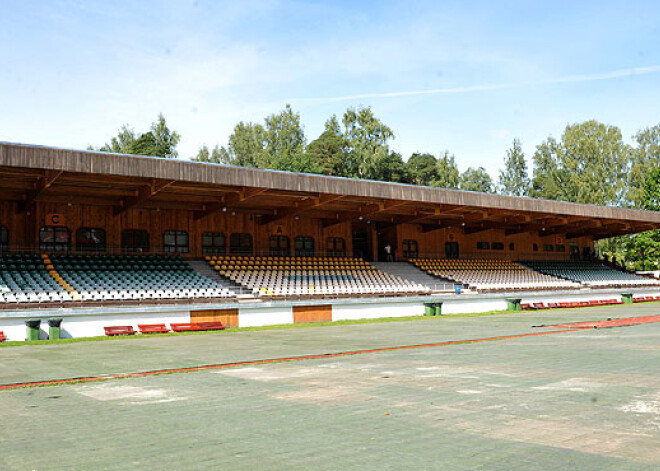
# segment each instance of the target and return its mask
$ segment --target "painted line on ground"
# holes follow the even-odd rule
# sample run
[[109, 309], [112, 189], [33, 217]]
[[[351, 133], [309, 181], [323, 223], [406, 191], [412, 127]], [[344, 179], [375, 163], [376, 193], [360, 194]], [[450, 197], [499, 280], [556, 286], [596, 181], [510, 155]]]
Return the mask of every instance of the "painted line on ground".
[[585, 328], [572, 328], [561, 330], [547, 331], [463, 340], [457, 340], [423, 344], [408, 345], [339, 352], [253, 360], [178, 368], [159, 369], [140, 372], [69, 378], [48, 380], [0, 384], [0, 391], [25, 388], [55, 386], [76, 383], [82, 383], [97, 382], [120, 379], [145, 377], [165, 374], [184, 373], [199, 371], [225, 369], [257, 365], [330, 358], [367, 354], [448, 346], [471, 344], [490, 341], [498, 341], [530, 337], [543, 336], [589, 330]]

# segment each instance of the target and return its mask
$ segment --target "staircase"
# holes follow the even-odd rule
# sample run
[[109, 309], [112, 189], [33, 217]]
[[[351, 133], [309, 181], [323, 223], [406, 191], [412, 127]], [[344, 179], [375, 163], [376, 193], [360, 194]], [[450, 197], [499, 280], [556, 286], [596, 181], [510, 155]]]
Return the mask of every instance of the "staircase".
[[188, 260], [187, 263], [198, 273], [217, 282], [226, 288], [232, 291], [240, 297], [245, 297], [245, 294], [249, 294], [251, 298], [253, 293], [246, 293], [246, 288], [228, 279], [217, 274], [207, 262], [203, 260]]
[[429, 275], [408, 262], [372, 262], [371, 264], [380, 270], [384, 272], [412, 282], [420, 284], [429, 288], [434, 291], [454, 291], [455, 282], [438, 277], [434, 277]]

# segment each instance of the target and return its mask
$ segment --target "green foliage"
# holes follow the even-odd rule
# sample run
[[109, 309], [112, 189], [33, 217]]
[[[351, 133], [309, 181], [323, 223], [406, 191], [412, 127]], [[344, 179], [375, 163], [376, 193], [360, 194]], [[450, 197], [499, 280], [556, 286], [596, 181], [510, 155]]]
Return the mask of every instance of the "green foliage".
[[337, 119], [334, 115], [326, 122], [324, 132], [315, 140], [308, 145], [306, 151], [308, 157], [317, 167], [320, 173], [326, 175], [345, 176], [349, 176], [346, 171], [345, 160], [347, 152], [347, 144], [342, 133]]
[[264, 166], [268, 159], [266, 152], [266, 132], [263, 126], [259, 124], [239, 122], [234, 129], [233, 133], [230, 135], [227, 149], [221, 150], [220, 155], [226, 159], [225, 163], [238, 166], [247, 167], [259, 167]]
[[525, 158], [519, 139], [514, 139], [512, 147], [507, 150], [505, 160], [505, 169], [500, 171], [499, 180], [500, 193], [504, 195], [515, 196], [529, 196], [531, 184], [529, 177]]
[[398, 153], [390, 151], [383, 161], [381, 161], [381, 167], [377, 176], [378, 180], [399, 183], [409, 183], [406, 167], [401, 155]]
[[593, 120], [567, 126], [560, 143], [551, 138], [539, 145], [534, 156], [535, 165], [532, 194], [537, 197], [581, 203], [605, 205], [620, 205], [625, 201], [627, 175], [629, 166], [630, 150], [623, 142], [621, 132], [618, 127], [606, 125]]
[[438, 179], [437, 170], [437, 161], [434, 155], [426, 153], [414, 153], [408, 160], [406, 164], [407, 172], [411, 183], [418, 185], [430, 185]]
[[628, 269], [641, 270], [656, 270], [660, 269], [660, 231], [649, 231], [629, 236], [624, 244], [625, 250], [625, 260]]
[[472, 191], [487, 193], [494, 193], [494, 187], [493, 182], [490, 176], [483, 167], [474, 168], [470, 167], [460, 175], [459, 182], [459, 186], [461, 190]]
[[432, 186], [451, 189], [456, 189], [459, 185], [459, 172], [454, 155], [450, 155], [446, 150], [441, 158], [437, 159], [436, 177], [431, 183]]
[[199, 149], [198, 153], [192, 160], [197, 162], [218, 163], [226, 164], [229, 163], [229, 157], [225, 148], [220, 148], [216, 145], [210, 152], [206, 145], [204, 145]]
[[280, 170], [285, 170], [297, 172], [305, 172], [318, 173], [321, 169], [314, 166], [311, 159], [304, 152], [306, 142], [304, 132], [300, 120], [300, 115], [292, 110], [290, 105], [286, 105], [285, 109], [279, 113], [268, 116], [265, 120], [265, 151], [266, 161], [261, 164], [262, 167]]
[[103, 152], [119, 153], [151, 156], [165, 158], [176, 158], [178, 155], [176, 148], [180, 140], [180, 135], [175, 131], [170, 130], [163, 115], [159, 114], [157, 121], [152, 124], [150, 130], [144, 134], [136, 135], [134, 131], [126, 125], [121, 128], [117, 136], [112, 138], [110, 142], [96, 149]]
[[344, 127], [344, 135], [347, 145], [347, 174], [353, 177], [376, 180], [381, 175], [386, 172], [385, 166], [390, 158], [389, 154], [388, 141], [394, 137], [392, 130], [378, 119], [374, 115], [370, 107], [355, 109], [350, 107], [345, 113], [342, 120]]
[[628, 190], [627, 199], [630, 205], [636, 208], [641, 208], [643, 204], [644, 194], [644, 188], [650, 171], [660, 167], [660, 123], [658, 125], [641, 130], [634, 137], [637, 146], [632, 152], [631, 166], [628, 183]]

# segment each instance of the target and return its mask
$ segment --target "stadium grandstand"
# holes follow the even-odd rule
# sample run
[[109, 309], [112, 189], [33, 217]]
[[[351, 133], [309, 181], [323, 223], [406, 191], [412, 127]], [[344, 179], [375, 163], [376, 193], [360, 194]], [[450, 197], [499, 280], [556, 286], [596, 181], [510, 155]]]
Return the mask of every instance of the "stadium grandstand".
[[18, 339], [25, 319], [62, 315], [72, 317], [68, 335], [96, 332], [99, 317], [112, 324], [120, 316], [136, 326], [138, 321], [206, 321], [220, 319], [230, 325], [254, 325], [368, 316], [397, 315], [420, 314], [428, 302], [445, 303], [445, 308], [480, 309], [501, 304], [511, 292], [519, 296], [610, 296], [616, 289], [653, 289], [659, 281], [599, 261], [593, 248], [596, 240], [660, 228], [660, 213], [342, 178], [9, 143], [0, 143], [1, 208], [0, 213], [0, 329]]

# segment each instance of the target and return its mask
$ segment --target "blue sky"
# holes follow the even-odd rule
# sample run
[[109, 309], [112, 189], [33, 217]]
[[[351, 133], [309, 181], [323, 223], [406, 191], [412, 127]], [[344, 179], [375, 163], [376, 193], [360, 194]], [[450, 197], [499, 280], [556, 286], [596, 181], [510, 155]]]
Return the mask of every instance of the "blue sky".
[[376, 1], [170, 1], [0, 1], [0, 140], [78, 148], [105, 143], [124, 123], [143, 131], [162, 111], [171, 127], [181, 132], [180, 156], [192, 157], [201, 145], [224, 144], [237, 121], [259, 121], [290, 103], [301, 115], [308, 141], [317, 137], [330, 114], [341, 115], [348, 106], [368, 105], [396, 134], [391, 146], [406, 158], [413, 152], [454, 152], [461, 169], [482, 165], [495, 177], [514, 136], [521, 140], [528, 157], [549, 134], [559, 138], [566, 124], [593, 118], [620, 127], [627, 141], [638, 129], [660, 123], [660, 3], [656, 2]]

